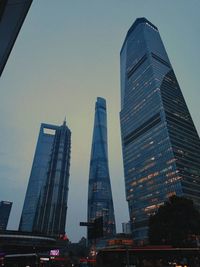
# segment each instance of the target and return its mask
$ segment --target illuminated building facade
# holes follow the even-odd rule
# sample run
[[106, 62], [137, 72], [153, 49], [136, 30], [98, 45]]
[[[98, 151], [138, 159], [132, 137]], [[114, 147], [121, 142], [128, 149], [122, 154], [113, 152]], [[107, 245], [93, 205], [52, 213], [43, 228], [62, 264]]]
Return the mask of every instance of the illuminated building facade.
[[71, 133], [64, 120], [63, 126], [58, 126], [46, 124], [41, 124], [39, 136], [33, 163], [30, 177], [25, 199], [20, 223], [19, 230], [24, 231], [40, 233], [48, 235], [57, 236], [65, 233], [65, 228], [67, 209], [69, 174], [70, 161]]
[[144, 18], [138, 18], [129, 30], [127, 34], [121, 50], [121, 106], [120, 119], [125, 180], [126, 196], [128, 202], [130, 218], [132, 226], [132, 231], [134, 239], [139, 241], [147, 238], [149, 215], [153, 213], [172, 195], [184, 196], [191, 199], [200, 211], [200, 140], [194, 125], [178, 83], [156, 26]]
[[107, 134], [107, 123], [106, 104], [106, 100], [102, 98], [98, 97], [96, 103], [95, 110], [95, 114], [93, 136], [91, 155], [90, 166], [89, 178], [88, 197], [88, 222], [94, 222], [94, 220], [100, 217], [103, 217], [103, 237], [112, 237], [116, 232], [115, 220], [111, 188], [109, 171], [108, 162]]
[[12, 202], [6, 201], [0, 201], [0, 230], [6, 230], [7, 228], [8, 221], [9, 219], [10, 213], [12, 206]]
[[12, 49], [23, 23], [26, 16], [31, 5], [33, 0], [0, 0], [0, 77], [2, 73], [4, 68]]

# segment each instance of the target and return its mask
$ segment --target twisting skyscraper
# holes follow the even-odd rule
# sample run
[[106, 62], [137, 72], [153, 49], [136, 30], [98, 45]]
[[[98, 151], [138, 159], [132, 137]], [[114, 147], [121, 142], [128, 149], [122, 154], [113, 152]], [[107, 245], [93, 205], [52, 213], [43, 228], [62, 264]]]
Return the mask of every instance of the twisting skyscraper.
[[108, 161], [107, 133], [107, 124], [106, 103], [105, 99], [98, 97], [95, 108], [95, 114], [93, 136], [91, 155], [90, 166], [89, 178], [88, 197], [88, 222], [93, 222], [96, 218], [103, 217], [103, 233], [104, 237], [109, 237], [113, 236], [116, 232], [113, 203], [111, 188], [109, 172]]
[[196, 206], [200, 209], [200, 142], [199, 138], [173, 70], [156, 26], [144, 18], [138, 18], [129, 30], [126, 36], [121, 52], [121, 110], [120, 114], [121, 126], [126, 195], [129, 207], [129, 212], [132, 225], [132, 229], [135, 240], [142, 240], [147, 238], [148, 222], [149, 215], [154, 213], [160, 205], [162, 205], [167, 198], [174, 194], [187, 197], [193, 200]]
[[49, 235], [58, 236], [65, 233], [65, 228], [67, 208], [68, 189], [69, 177], [70, 157], [71, 133], [67, 126], [65, 120], [62, 126], [57, 126], [46, 124], [41, 125], [39, 136], [33, 163], [30, 177], [23, 208], [19, 230], [24, 231], [36, 232]]

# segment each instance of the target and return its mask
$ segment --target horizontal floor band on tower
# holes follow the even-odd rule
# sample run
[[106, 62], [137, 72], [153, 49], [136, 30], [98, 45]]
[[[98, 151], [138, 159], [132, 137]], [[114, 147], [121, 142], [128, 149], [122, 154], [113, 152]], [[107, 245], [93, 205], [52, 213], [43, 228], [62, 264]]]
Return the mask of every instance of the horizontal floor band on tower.
[[196, 129], [195, 130], [193, 124], [190, 121], [192, 120], [190, 119], [187, 120], [180, 117], [175, 116], [172, 112], [166, 111], [165, 110], [166, 114], [166, 119], [175, 123], [175, 124], [179, 124], [181, 126], [186, 129], [188, 129], [193, 132], [194, 132], [194, 129], [195, 131], [196, 134]]
[[195, 196], [199, 198], [199, 191], [195, 191], [184, 187], [182, 189], [183, 193], [191, 195], [191, 196]]
[[131, 68], [127, 73], [127, 78], [129, 79], [138, 68], [145, 62], [147, 58], [147, 54], [146, 54]]
[[151, 53], [152, 57], [164, 65], [170, 68], [171, 68], [170, 64], [157, 55], [153, 53]]
[[124, 138], [124, 144], [125, 146], [132, 142], [133, 141], [137, 138], [145, 133], [156, 125], [161, 121], [160, 115], [158, 112], [157, 114], [153, 116], [149, 119], [136, 129], [129, 134]]

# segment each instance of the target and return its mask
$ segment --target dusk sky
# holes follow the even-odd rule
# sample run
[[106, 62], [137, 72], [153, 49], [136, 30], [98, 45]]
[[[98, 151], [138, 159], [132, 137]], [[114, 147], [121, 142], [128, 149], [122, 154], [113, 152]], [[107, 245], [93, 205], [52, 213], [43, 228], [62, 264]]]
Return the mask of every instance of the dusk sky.
[[199, 20], [200, 0], [34, 0], [0, 80], [0, 138], [1, 142], [0, 151], [0, 200], [12, 201], [13, 205], [9, 222], [9, 229], [17, 229], [18, 227], [34, 154], [40, 126], [42, 122], [58, 125], [62, 124], [66, 115], [67, 123], [72, 132], [72, 147], [68, 207], [66, 232], [71, 241], [79, 241], [82, 236], [86, 236], [86, 229], [79, 226], [79, 221], [87, 221], [87, 203], [89, 164], [93, 129], [95, 101], [97, 96], [107, 98], [109, 160], [110, 174], [117, 227], [117, 231], [121, 232], [121, 223], [129, 220], [127, 204], [125, 198], [125, 193], [119, 120], [120, 102], [120, 90], [119, 53], [126, 34], [135, 19], [139, 17], [145, 17], [158, 27], [160, 33], [167, 52], [198, 132], [200, 134], [200, 114], [199, 109], [200, 93], [199, 89], [200, 81], [200, 55], [199, 51], [200, 37], [200, 24]]

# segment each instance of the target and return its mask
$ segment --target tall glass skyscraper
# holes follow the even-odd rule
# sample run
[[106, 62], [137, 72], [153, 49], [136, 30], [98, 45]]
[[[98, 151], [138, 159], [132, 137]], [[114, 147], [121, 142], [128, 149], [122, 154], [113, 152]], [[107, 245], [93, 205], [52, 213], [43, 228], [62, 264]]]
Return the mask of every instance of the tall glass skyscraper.
[[91, 155], [90, 166], [89, 178], [88, 197], [88, 222], [92, 222], [99, 217], [103, 217], [103, 234], [105, 238], [115, 235], [116, 231], [114, 212], [112, 196], [109, 171], [108, 162], [107, 132], [107, 121], [106, 104], [106, 100], [102, 98], [98, 97], [96, 103], [95, 110], [95, 114], [93, 136]]
[[121, 50], [121, 109], [120, 116], [125, 182], [126, 192], [133, 235], [135, 240], [143, 240], [147, 238], [148, 224], [149, 215], [154, 213], [169, 197], [175, 194], [179, 196], [184, 196], [193, 200], [198, 209], [200, 210], [200, 140], [194, 125], [167, 54], [156, 26], [144, 18], [139, 18], [134, 23], [129, 30], [127, 34]]
[[21, 28], [31, 5], [33, 0], [0, 0], [0, 77], [2, 73], [15, 42]]
[[65, 233], [65, 228], [67, 209], [69, 175], [70, 159], [71, 133], [64, 120], [63, 126], [58, 126], [46, 124], [41, 124], [39, 136], [33, 163], [30, 177], [25, 199], [20, 223], [19, 230], [23, 231], [36, 232], [48, 235], [58, 236]]

